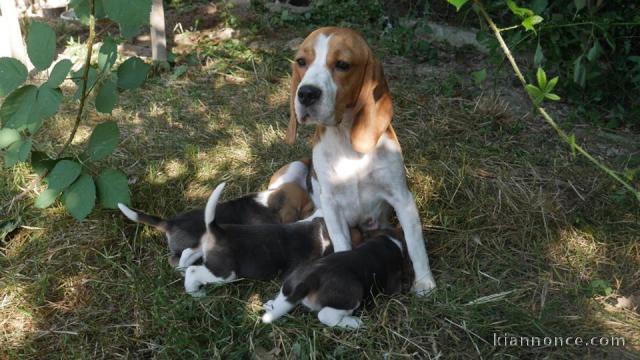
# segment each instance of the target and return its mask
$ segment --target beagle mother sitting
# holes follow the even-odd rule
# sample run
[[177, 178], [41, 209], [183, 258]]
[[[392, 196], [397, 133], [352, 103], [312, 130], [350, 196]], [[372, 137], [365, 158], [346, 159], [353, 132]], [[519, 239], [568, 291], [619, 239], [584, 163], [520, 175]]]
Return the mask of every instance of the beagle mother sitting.
[[410, 258], [415, 272], [414, 291], [422, 296], [435, 288], [436, 284], [430, 269], [418, 211], [413, 197], [406, 184], [406, 176], [401, 148], [391, 123], [393, 112], [391, 96], [383, 71], [382, 65], [364, 39], [353, 30], [333, 27], [325, 27], [313, 31], [302, 43], [293, 61], [290, 106], [290, 118], [286, 141], [291, 144], [295, 141], [297, 124], [316, 124], [312, 160], [315, 177], [312, 182], [314, 201], [322, 213], [335, 251], [345, 251], [351, 248], [349, 227], [357, 226], [366, 230], [388, 227], [389, 205], [394, 209], [404, 233]]

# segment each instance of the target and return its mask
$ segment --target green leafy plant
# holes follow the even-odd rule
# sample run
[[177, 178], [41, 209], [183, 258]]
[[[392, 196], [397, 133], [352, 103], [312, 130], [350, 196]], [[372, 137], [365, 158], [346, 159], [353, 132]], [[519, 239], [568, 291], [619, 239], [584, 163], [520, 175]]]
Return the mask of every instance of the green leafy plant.
[[[640, 97], [636, 95], [640, 92], [640, 47], [635, 39], [640, 38], [640, 3], [621, 0], [601, 1], [589, 0], [554, 1], [542, 0], [523, 1], [513, 0], [484, 0], [483, 5], [497, 22], [507, 24], [520, 23], [499, 29], [505, 41], [513, 51], [523, 50], [529, 52], [535, 49], [533, 61], [535, 67], [542, 67], [566, 80], [562, 84], [564, 100], [575, 105], [573, 115], [592, 123], [611, 128], [626, 126], [636, 130], [640, 129]], [[479, 33], [479, 40], [490, 50], [492, 62], [500, 62], [504, 59], [496, 41], [490, 37], [486, 30]], [[449, 1], [458, 8], [469, 1]], [[477, 9], [473, 6], [466, 9]]]
[[[120, 133], [116, 122], [106, 121], [95, 126], [83, 152], [76, 154], [66, 154], [85, 115], [87, 99], [94, 94], [95, 111], [110, 114], [117, 103], [119, 93], [139, 87], [143, 84], [151, 67], [138, 57], [131, 57], [115, 68], [117, 57], [117, 40], [107, 37], [100, 48], [96, 65], [91, 63], [92, 48], [95, 38], [95, 17], [108, 17], [119, 24], [123, 37], [133, 36], [139, 27], [149, 21], [150, 0], [140, 0], [133, 3], [120, 0], [73, 0], [72, 4], [78, 15], [89, 25], [89, 34], [86, 45], [86, 56], [83, 68], [71, 73], [72, 62], [63, 58], [51, 67], [55, 55], [56, 34], [48, 25], [36, 21], [31, 23], [26, 40], [28, 56], [38, 72], [49, 70], [47, 80], [40, 84], [24, 84], [27, 79], [27, 69], [23, 64], [13, 58], [0, 58], [0, 96], [6, 96], [0, 107], [0, 149], [3, 153], [4, 167], [8, 168], [29, 160], [32, 168], [38, 175], [30, 188], [13, 200], [21, 200], [31, 188], [43, 181], [48, 187], [36, 197], [34, 207], [47, 208], [60, 199], [66, 210], [77, 220], [82, 220], [92, 212], [98, 199], [104, 208], [116, 208], [118, 202], [130, 204], [130, 196], [126, 174], [116, 169], [101, 169], [99, 163], [114, 151], [120, 140]], [[64, 96], [60, 86], [69, 77], [78, 85], [73, 98], [79, 102], [74, 126], [59, 152], [52, 158], [37, 149], [33, 138], [46, 120], [51, 118], [57, 113]]]
[[[558, 100], [561, 98], [556, 94], [551, 92], [556, 86], [558, 82], [558, 76], [548, 81], [545, 71], [539, 68], [536, 75], [538, 86], [528, 83], [517, 64], [501, 32], [511, 29], [512, 28], [502, 29], [498, 28], [480, 0], [473, 0], [474, 8], [484, 20], [493, 33], [504, 55], [511, 65], [515, 75], [529, 95], [532, 102], [537, 112], [542, 116], [546, 123], [552, 127], [563, 141], [564, 141], [570, 146], [572, 153], [578, 152], [593, 164], [622, 185], [640, 201], [640, 192], [629, 183], [625, 178], [596, 159], [577, 143], [574, 134], [568, 135], [541, 106], [542, 102], [546, 99], [553, 100]], [[511, 0], [507, 0], [510, 11], [519, 16], [532, 16], [533, 11], [516, 6]], [[448, 0], [449, 3], [455, 6], [459, 10], [467, 1]], [[520, 25], [526, 28], [528, 27], [524, 23]], [[542, 20], [536, 23], [539, 24]]]

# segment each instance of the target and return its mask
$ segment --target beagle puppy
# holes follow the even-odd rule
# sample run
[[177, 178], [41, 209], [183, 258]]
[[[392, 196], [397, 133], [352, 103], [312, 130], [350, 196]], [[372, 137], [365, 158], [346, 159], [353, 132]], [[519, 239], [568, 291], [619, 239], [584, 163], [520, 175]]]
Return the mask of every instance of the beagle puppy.
[[278, 296], [264, 305], [266, 311], [262, 318], [263, 323], [271, 323], [292, 310], [300, 302], [313, 311], [317, 311], [319, 320], [326, 325], [354, 329], [361, 327], [363, 322], [358, 318], [351, 315], [364, 301], [370, 300], [375, 293], [382, 293], [390, 295], [399, 292], [401, 284], [403, 261], [402, 244], [391, 230], [379, 230], [366, 235], [363, 244], [353, 250], [334, 253], [321, 258], [308, 265], [298, 267], [286, 278]]
[[[202, 295], [200, 288], [207, 283], [225, 283], [241, 278], [265, 280], [274, 279], [279, 273], [286, 273], [298, 265], [333, 251], [322, 219], [288, 224], [270, 224], [252, 225], [224, 224], [220, 222], [217, 213], [219, 209], [218, 202], [226, 183], [220, 183], [212, 193], [207, 203], [204, 214], [205, 234], [200, 248], [188, 248], [183, 251], [180, 260], [180, 267], [186, 267], [184, 287], [187, 292], [195, 296]], [[191, 265], [202, 256], [203, 265]]]
[[[308, 169], [303, 160], [293, 162], [282, 167], [272, 176], [268, 190], [243, 196], [218, 205], [218, 222], [225, 224], [269, 224], [294, 222], [308, 217], [314, 211], [314, 206], [306, 191], [298, 184], [306, 184]], [[204, 222], [204, 209], [196, 209], [180, 214], [173, 218], [166, 219], [131, 209], [120, 202], [117, 206], [125, 216], [133, 221], [151, 226], [165, 233], [170, 251], [169, 262], [172, 267], [177, 267], [183, 250], [199, 247], [206, 230]]]
[[429, 264], [418, 211], [413, 197], [407, 186], [406, 175], [401, 148], [391, 123], [393, 112], [391, 96], [381, 63], [363, 38], [353, 30], [327, 26], [313, 31], [301, 44], [293, 61], [290, 106], [290, 118], [286, 139], [290, 145], [295, 141], [297, 124], [316, 124], [312, 157], [312, 165], [316, 175], [312, 180], [315, 204], [324, 217], [335, 251], [350, 250], [349, 227], [359, 226], [362, 230], [388, 228], [388, 211], [393, 207], [403, 231], [415, 273], [413, 290], [420, 295], [428, 294], [436, 285]]

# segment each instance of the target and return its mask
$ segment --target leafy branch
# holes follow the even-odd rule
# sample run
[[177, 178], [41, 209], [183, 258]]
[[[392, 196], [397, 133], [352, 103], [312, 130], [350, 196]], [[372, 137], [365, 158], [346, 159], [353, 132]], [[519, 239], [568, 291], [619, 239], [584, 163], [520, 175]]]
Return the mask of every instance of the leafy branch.
[[[586, 158], [593, 164], [618, 182], [635, 196], [638, 201], [640, 201], [640, 192], [618, 175], [615, 171], [598, 161], [581, 146], [575, 142], [575, 135], [568, 135], [541, 106], [544, 99], [557, 100], [561, 99], [556, 94], [551, 93], [558, 81], [558, 76], [548, 81], [544, 70], [539, 68], [537, 74], [538, 86], [528, 83], [519, 68], [510, 50], [501, 34], [505, 29], [499, 29], [487, 12], [480, 0], [473, 0], [477, 10], [492, 31], [498, 42], [504, 54], [508, 60], [516, 76], [527, 93], [536, 110], [550, 126], [554, 129], [561, 139], [567, 143], [573, 152], [578, 152]], [[511, 0], [507, 0], [508, 6], [515, 15], [526, 18], [521, 25], [529, 31], [535, 31], [533, 26], [543, 21], [542, 17], [535, 18], [533, 13], [530, 10], [518, 7]], [[448, 0], [449, 3], [453, 5], [459, 10], [469, 0]]]
[[[60, 60], [52, 66], [47, 81], [38, 86], [32, 84], [22, 85], [27, 79], [27, 69], [20, 61], [10, 58], [0, 58], [0, 96], [7, 96], [0, 107], [0, 148], [4, 155], [4, 167], [11, 167], [30, 159], [31, 167], [37, 176], [26, 189], [12, 199], [9, 206], [22, 199], [42, 182], [47, 183], [47, 189], [39, 193], [34, 203], [36, 208], [46, 208], [55, 203], [59, 198], [67, 211], [78, 220], [84, 219], [94, 209], [97, 199], [104, 208], [116, 208], [119, 202], [130, 203], [128, 181], [125, 174], [115, 169], [99, 169], [95, 163], [109, 156], [120, 142], [120, 134], [116, 121], [105, 121], [95, 126], [83, 152], [69, 156], [68, 151], [86, 114], [89, 96], [95, 92], [94, 104], [97, 112], [110, 114], [117, 103], [119, 92], [139, 87], [143, 84], [151, 67], [138, 57], [131, 57], [112, 70], [118, 57], [116, 40], [110, 37], [104, 38], [99, 51], [97, 64], [91, 64], [93, 48], [96, 38], [95, 24], [97, 18], [108, 17], [120, 25], [121, 33], [128, 37], [133, 36], [141, 25], [148, 23], [151, 0], [136, 0], [134, 9], [130, 9], [128, 0], [72, 0], [71, 5], [89, 29], [86, 45], [86, 53], [82, 69], [69, 74], [73, 65], [69, 59]], [[46, 119], [56, 114], [63, 99], [63, 94], [60, 87], [67, 78], [73, 80], [78, 87], [74, 97], [79, 103], [73, 127], [55, 158], [50, 158], [45, 153], [33, 150], [33, 137]], [[28, 57], [39, 72], [49, 70], [55, 56], [55, 33], [47, 24], [32, 22], [26, 40]]]

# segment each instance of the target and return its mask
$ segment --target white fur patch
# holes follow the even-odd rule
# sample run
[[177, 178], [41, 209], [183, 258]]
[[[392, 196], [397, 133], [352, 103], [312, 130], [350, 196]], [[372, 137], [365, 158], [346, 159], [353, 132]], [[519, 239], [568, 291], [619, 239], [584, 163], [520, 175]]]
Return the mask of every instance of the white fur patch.
[[118, 203], [118, 207], [120, 210], [126, 217], [135, 222], [138, 222], [138, 213], [132, 210], [125, 205], [121, 203]]
[[268, 302], [268, 307], [270, 308], [262, 317], [262, 323], [270, 323], [278, 319], [292, 310], [295, 304], [289, 302], [283, 294], [282, 289], [275, 299]]
[[278, 188], [284, 184], [292, 182], [295, 183], [307, 191], [306, 178], [309, 170], [306, 164], [300, 161], [295, 161], [290, 163], [285, 173], [270, 184], [268, 190], [273, 190]]
[[261, 204], [266, 207], [269, 207], [269, 199], [272, 194], [275, 190], [268, 190], [257, 193], [255, 199], [259, 204]]
[[353, 313], [353, 309], [349, 310], [345, 310], [328, 307], [323, 307], [318, 313], [318, 319], [324, 324], [331, 327], [337, 327], [354, 330], [359, 328], [364, 325], [362, 321], [358, 318], [350, 315]]
[[226, 183], [222, 182], [216, 187], [210, 196], [206, 205], [205, 212], [205, 225], [208, 229], [209, 224], [214, 221], [215, 215], [215, 209]]
[[203, 257], [203, 252], [200, 246], [196, 248], [188, 248], [183, 250], [180, 258], [178, 268], [186, 268], [191, 265], [199, 259]]
[[195, 296], [199, 296], [203, 295], [200, 290], [200, 286], [212, 283], [224, 283], [232, 281], [236, 279], [236, 273], [232, 272], [227, 278], [218, 277], [213, 274], [203, 265], [197, 265], [193, 266], [189, 266], [186, 271], [185, 276], [185, 282], [184, 284], [186, 292]]
[[402, 244], [399, 240], [391, 236], [388, 236], [389, 239], [393, 241], [396, 246], [400, 249], [401, 253], [403, 253], [403, 249]]
[[315, 41], [314, 46], [315, 58], [308, 68], [299, 84], [297, 91], [301, 87], [307, 85], [315, 86], [322, 91], [322, 95], [319, 101], [315, 104], [308, 108], [301, 104], [296, 95], [295, 110], [298, 120], [302, 120], [305, 115], [312, 115], [312, 120], [328, 125], [332, 125], [336, 123], [335, 114], [335, 99], [337, 91], [337, 86], [328, 67], [326, 62], [330, 47], [329, 43], [332, 35], [327, 36], [323, 34], [319, 34]]

